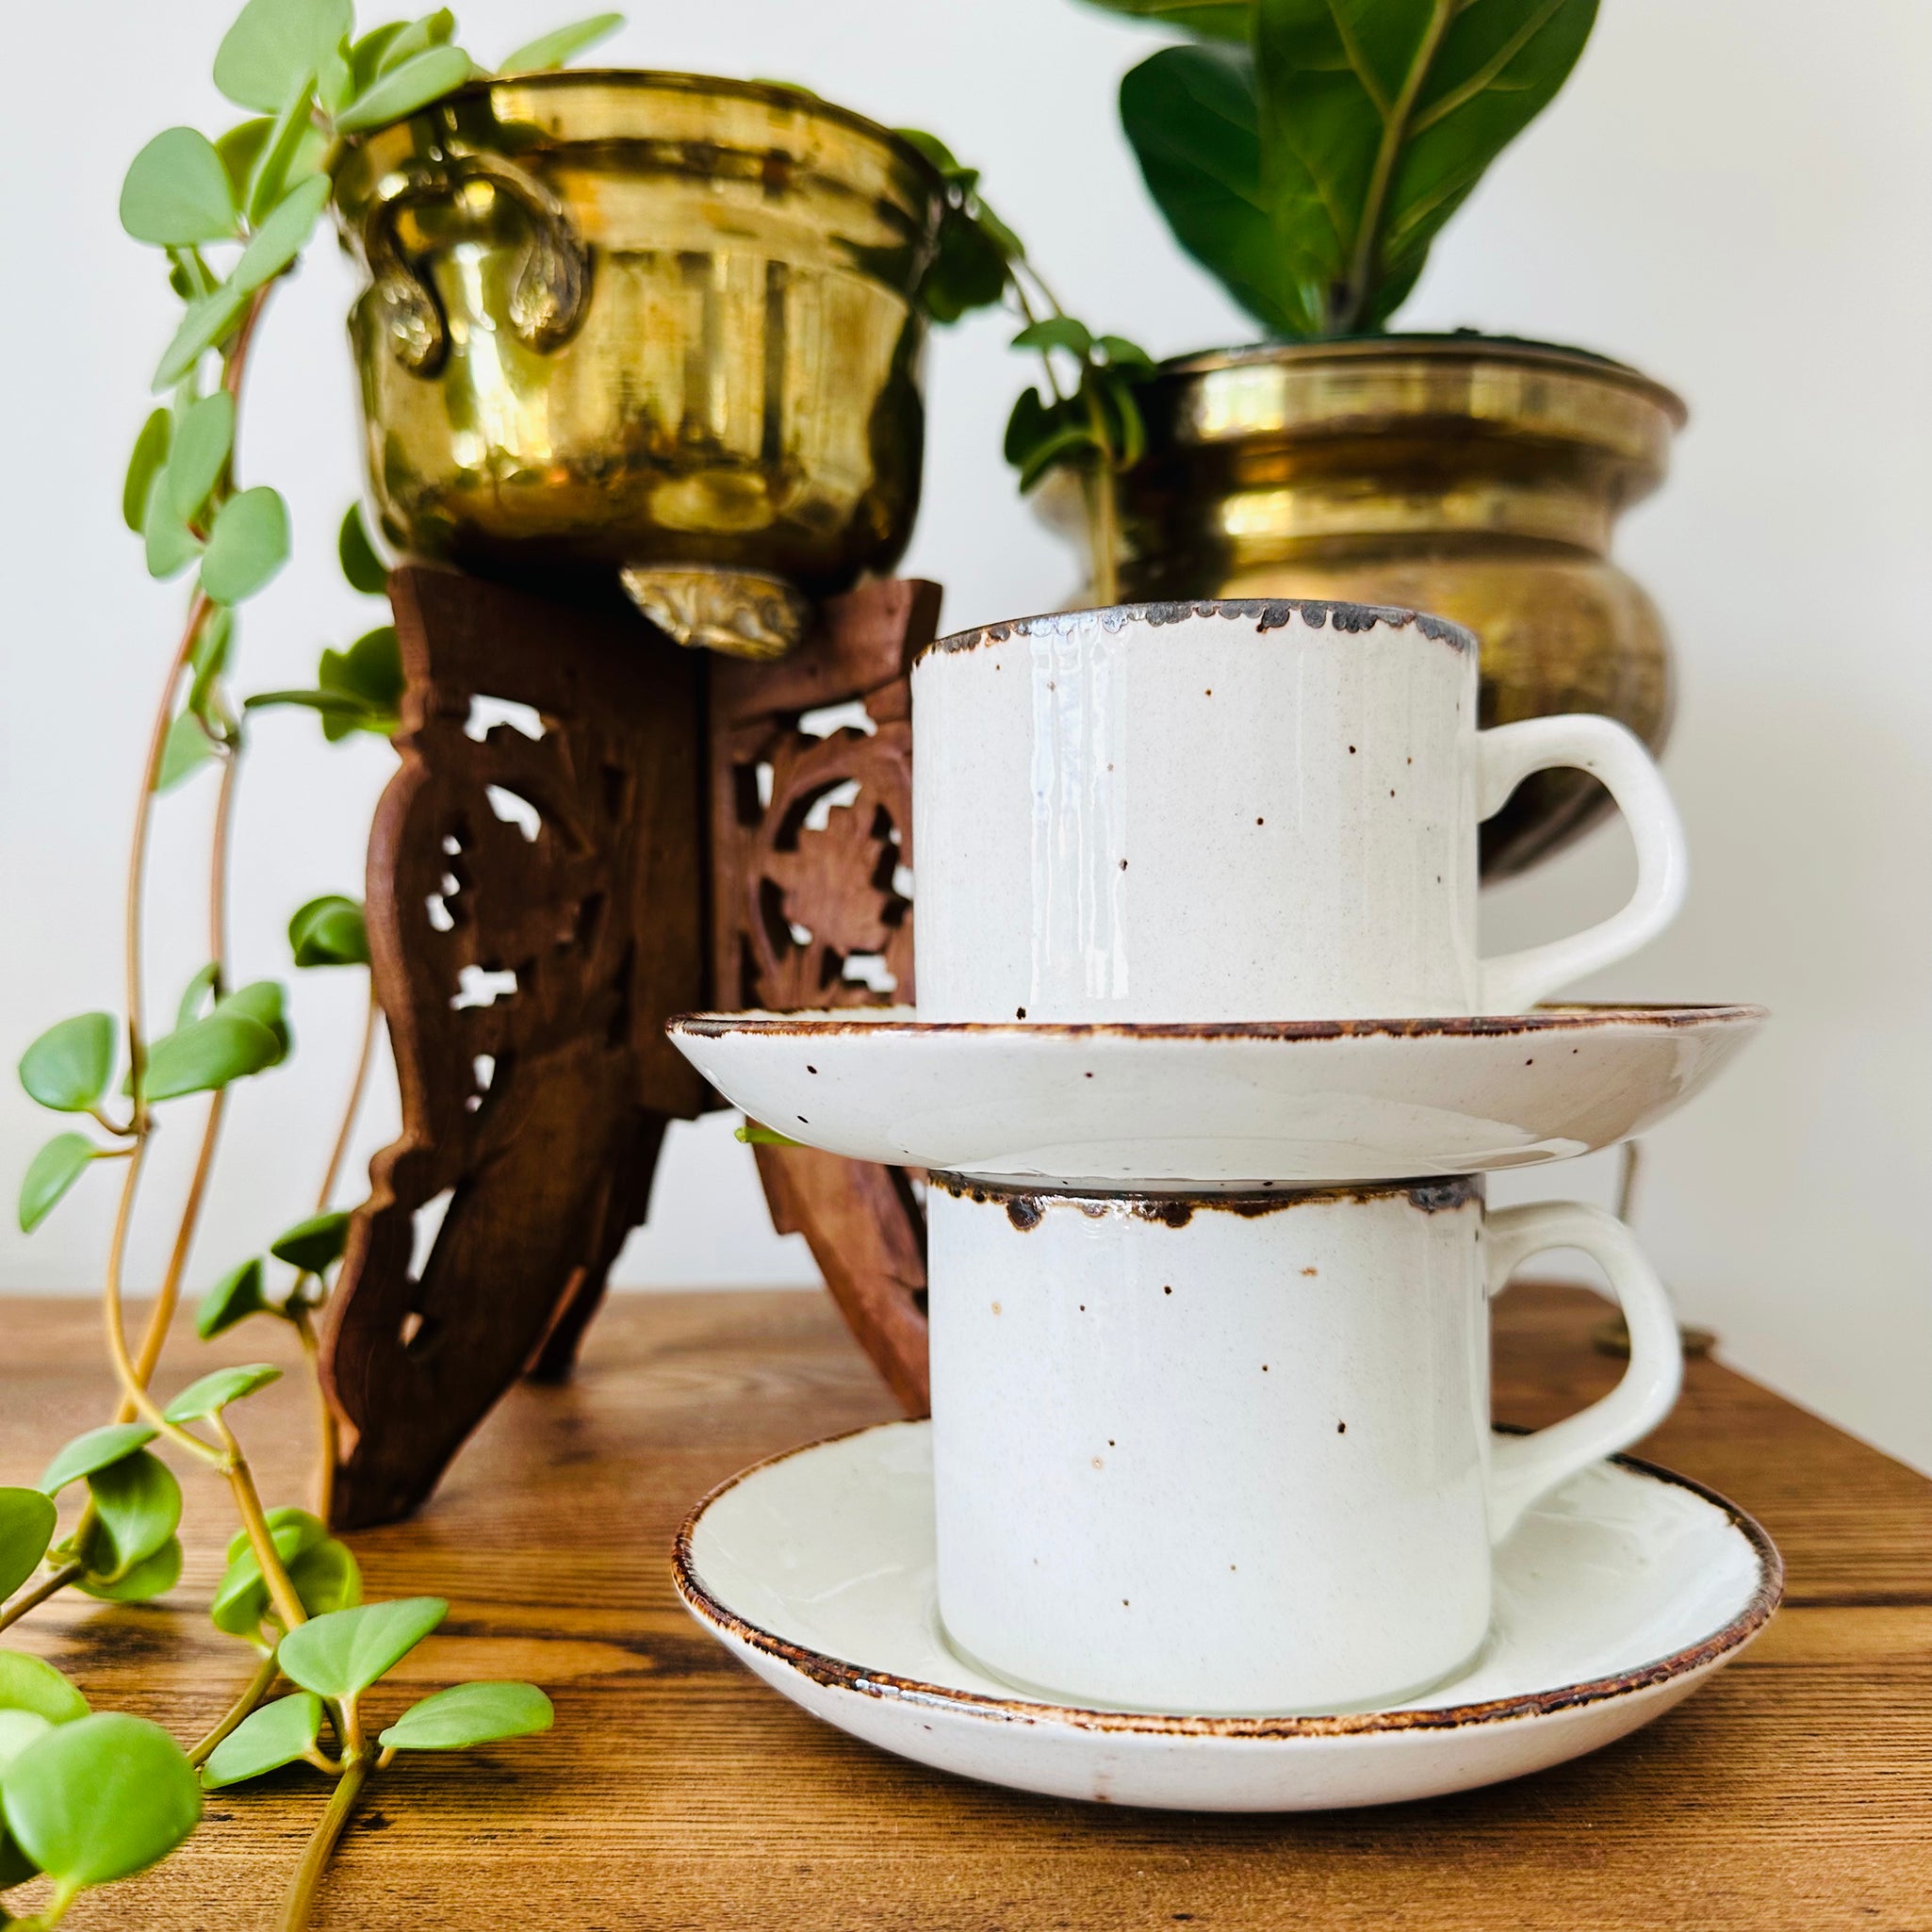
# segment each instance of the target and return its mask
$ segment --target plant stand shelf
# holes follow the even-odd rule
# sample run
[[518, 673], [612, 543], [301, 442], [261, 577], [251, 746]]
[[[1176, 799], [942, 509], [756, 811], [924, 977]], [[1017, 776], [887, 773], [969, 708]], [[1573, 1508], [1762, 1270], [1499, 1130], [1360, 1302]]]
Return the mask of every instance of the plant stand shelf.
[[[701, 1932], [942, 1932], [1381, 1926], [1526, 1932], [1610, 1926], [1751, 1932], [1932, 1923], [1932, 1483], [1708, 1358], [1691, 1363], [1678, 1409], [1640, 1452], [1712, 1484], [1762, 1519], [1787, 1557], [1788, 1602], [1757, 1645], [1676, 1711], [1611, 1749], [1511, 1785], [1387, 1809], [1282, 1818], [1180, 1816], [1060, 1803], [958, 1781], [884, 1755], [813, 1722], [739, 1668], [674, 1599], [666, 1551], [693, 1500], [755, 1457], [894, 1414], [892, 1399], [824, 1296], [794, 1292], [617, 1296], [590, 1333], [574, 1380], [514, 1388], [418, 1518], [355, 1537], [372, 1596], [434, 1592], [452, 1599], [450, 1620], [402, 1668], [408, 1696], [458, 1677], [528, 1677], [555, 1698], [555, 1730], [461, 1759], [409, 1759], [373, 1783], [325, 1891], [317, 1932], [467, 1932], [488, 1924], [599, 1932], [641, 1925]], [[56, 1600], [8, 1635], [70, 1669], [100, 1703], [149, 1714], [188, 1737], [208, 1724], [249, 1674], [250, 1659], [202, 1614], [232, 1525], [220, 1481], [188, 1470], [185, 1585], [156, 1608]], [[271, 1928], [282, 1886], [321, 1807], [322, 1781], [302, 1768], [213, 1799], [200, 1836], [155, 1875], [83, 1900], [65, 1923], [76, 1932]], [[16, 1478], [113, 1406], [91, 1305], [48, 1299], [9, 1302], [0, 1382], [0, 1451]], [[1498, 1304], [1498, 1415], [1538, 1425], [1602, 1392], [1620, 1367], [1589, 1346], [1604, 1304], [1583, 1290], [1517, 1286]], [[310, 1436], [306, 1396], [293, 1372], [239, 1417], [270, 1503], [298, 1498]], [[199, 1347], [184, 1321], [157, 1385], [283, 1345], [263, 1323]]]

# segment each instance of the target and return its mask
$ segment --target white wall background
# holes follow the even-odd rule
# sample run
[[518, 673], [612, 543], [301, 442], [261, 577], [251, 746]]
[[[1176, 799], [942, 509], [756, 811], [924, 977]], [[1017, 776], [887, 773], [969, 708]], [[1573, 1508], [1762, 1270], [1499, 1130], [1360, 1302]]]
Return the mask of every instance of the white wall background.
[[[1924, 1199], [1932, 1134], [1932, 11], [1920, 0], [1605, 0], [1597, 32], [1563, 100], [1506, 157], [1449, 231], [1404, 319], [1415, 327], [1477, 326], [1599, 348], [1677, 385], [1694, 409], [1668, 488], [1628, 519], [1619, 554], [1661, 599], [1681, 648], [1681, 719], [1668, 762], [1698, 868], [1689, 911], [1663, 942], [1587, 990], [1597, 997], [1765, 1000], [1777, 1023], [1716, 1090], [1654, 1138], [1639, 1227], [1691, 1317], [1715, 1326], [1729, 1360], [1921, 1466], [1932, 1467], [1932, 1267]], [[14, 19], [0, 160], [8, 294], [0, 308], [10, 456], [0, 467], [7, 647], [0, 712], [0, 1056], [66, 1012], [118, 1005], [119, 883], [143, 734], [181, 604], [179, 587], [151, 586], [117, 515], [120, 472], [173, 309], [150, 254], [121, 237], [114, 208], [126, 158], [163, 123], [227, 124], [206, 70], [234, 0], [70, 0]], [[1254, 331], [1168, 240], [1114, 125], [1114, 80], [1154, 40], [1064, 0], [712, 0], [706, 7], [645, 8], [610, 51], [614, 62], [792, 77], [884, 121], [929, 125], [985, 169], [987, 189], [1080, 314], [1166, 353], [1250, 337]], [[335, 575], [331, 533], [356, 483], [342, 262], [323, 250], [270, 310], [241, 457], [248, 481], [274, 481], [292, 501], [300, 556], [243, 623], [246, 688], [308, 682], [317, 650], [369, 621]], [[926, 513], [905, 568], [943, 581], [954, 626], [1053, 605], [1072, 582], [1072, 561], [1015, 498], [997, 449], [1007, 406], [1026, 372], [985, 319], [934, 343]], [[242, 976], [284, 972], [286, 915], [316, 892], [360, 889], [363, 831], [392, 761], [373, 740], [328, 750], [304, 715], [264, 721], [242, 790], [235, 906]], [[302, 1052], [288, 1069], [242, 1089], [192, 1274], [197, 1285], [307, 1209], [333, 1129], [359, 1012], [355, 974], [304, 975], [293, 994]], [[772, 1235], [744, 1151], [720, 1119], [677, 1135], [660, 1172], [658, 1219], [625, 1252], [620, 1278], [641, 1285], [812, 1281], [803, 1243]], [[168, 799], [156, 860], [153, 999], [169, 1002], [199, 962], [206, 778]], [[1493, 900], [1498, 946], [1574, 925], [1621, 896], [1629, 856], [1614, 828]], [[106, 1236], [108, 1183], [93, 1175], [32, 1239], [0, 1233], [0, 1289], [91, 1288]], [[574, 10], [565, 0], [467, 0], [464, 40], [484, 58]], [[0, 1192], [51, 1126], [7, 1081], [0, 1089]], [[1609, 1195], [1609, 1155], [1496, 1191]], [[185, 1118], [154, 1165], [151, 1208], [177, 1198], [193, 1134]], [[136, 1240], [134, 1284], [157, 1278], [165, 1235], [155, 1214]], [[386, 1095], [367, 1115], [362, 1156], [395, 1129]]]

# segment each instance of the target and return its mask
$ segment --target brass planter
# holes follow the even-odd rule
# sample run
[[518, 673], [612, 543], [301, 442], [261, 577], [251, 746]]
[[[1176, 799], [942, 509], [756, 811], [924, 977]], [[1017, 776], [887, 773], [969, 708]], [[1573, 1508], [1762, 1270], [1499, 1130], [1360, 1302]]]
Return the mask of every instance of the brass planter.
[[336, 172], [336, 203], [346, 243], [370, 275], [350, 319], [364, 402], [371, 494], [386, 536], [403, 551], [500, 576], [618, 571], [646, 610], [688, 642], [772, 655], [795, 641], [806, 605], [897, 561], [916, 514], [925, 432], [919, 370], [925, 322], [910, 298], [930, 255], [941, 206], [939, 176], [907, 142], [852, 113], [779, 88], [659, 73], [574, 72], [483, 82], [352, 145]]
[[[1293, 596], [1421, 607], [1466, 626], [1481, 638], [1483, 724], [1579, 710], [1614, 716], [1661, 750], [1674, 708], [1668, 642], [1652, 600], [1608, 555], [1616, 516], [1659, 484], [1684, 407], [1670, 391], [1622, 366], [1572, 351], [1467, 336], [1391, 337], [1226, 351], [1168, 362], [1141, 393], [1150, 434], [1147, 457], [1122, 479], [1119, 578], [1125, 598]], [[1483, 874], [1491, 879], [1520, 872], [1577, 835], [1607, 808], [1607, 794], [1585, 775], [1556, 772], [1533, 776], [1483, 831]], [[1052, 521], [1085, 535], [1078, 491], [1062, 483], [1042, 506]]]

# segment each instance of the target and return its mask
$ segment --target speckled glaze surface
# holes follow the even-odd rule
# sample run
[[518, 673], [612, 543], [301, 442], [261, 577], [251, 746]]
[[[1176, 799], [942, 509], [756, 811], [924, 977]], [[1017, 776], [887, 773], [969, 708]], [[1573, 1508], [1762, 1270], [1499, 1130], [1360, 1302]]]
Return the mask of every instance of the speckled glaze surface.
[[[1280, 601], [1129, 605], [1037, 617], [968, 632], [927, 647], [912, 672], [920, 1009], [931, 1020], [1203, 1022], [1516, 1012], [1645, 943], [1676, 915], [1687, 878], [1683, 835], [1662, 778], [1641, 743], [1625, 728], [1594, 714], [1538, 718], [1478, 732], [1476, 640], [1454, 625], [1414, 613], [1354, 605]], [[1477, 954], [1478, 827], [1531, 771], [1574, 766], [1603, 779], [1629, 821], [1638, 852], [1638, 884], [1628, 906], [1590, 930], [1498, 959]]]
[[[1665, 1293], [1622, 1224], [1594, 1207], [1544, 1202], [1485, 1217], [1480, 1180], [1189, 1198], [1003, 1190], [936, 1174], [927, 1194], [933, 1456], [940, 1616], [953, 1646], [1010, 1684], [1077, 1701], [1203, 1712], [1333, 1711], [1410, 1696], [1467, 1667], [1484, 1641], [1491, 1615], [1491, 1551], [1536, 1497], [1588, 1464], [1638, 1439], [1669, 1411], [1681, 1377], [1677, 1334]], [[1490, 1445], [1487, 1299], [1527, 1255], [1556, 1246], [1582, 1248], [1603, 1266], [1633, 1336], [1629, 1369], [1609, 1397], [1547, 1431]]]
[[1698, 1485], [1627, 1459], [1591, 1465], [1532, 1507], [1497, 1553], [1491, 1639], [1469, 1671], [1400, 1709], [1298, 1718], [1124, 1712], [1023, 1698], [948, 1649], [935, 1616], [930, 1424], [892, 1423], [797, 1450], [745, 1472], [699, 1505], [677, 1540], [675, 1580], [692, 1613], [766, 1682], [816, 1716], [874, 1744], [947, 1772], [1061, 1797], [1150, 1807], [1239, 1811], [1318, 1809], [1409, 1800], [1514, 1778], [1601, 1747], [1662, 1713], [1750, 1642], [1776, 1606], [1783, 1575], [1776, 1548], [1752, 1520]]
[[824, 1014], [687, 1016], [670, 1023], [670, 1037], [712, 1085], [755, 1120], [849, 1157], [1026, 1182], [1240, 1187], [1497, 1171], [1571, 1157], [1651, 1128], [1695, 1097], [1763, 1025], [1762, 1007], [1733, 1006], [1678, 1008], [1573, 1007], [1506, 1019], [1137, 1027], [931, 1023], [907, 1008]]

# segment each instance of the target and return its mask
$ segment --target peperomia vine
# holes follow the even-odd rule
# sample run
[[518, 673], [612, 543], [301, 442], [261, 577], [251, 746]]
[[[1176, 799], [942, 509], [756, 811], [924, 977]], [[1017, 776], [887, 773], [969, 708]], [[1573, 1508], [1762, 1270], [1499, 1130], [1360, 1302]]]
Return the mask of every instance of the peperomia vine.
[[[277, 490], [241, 480], [237, 438], [261, 319], [320, 221], [343, 139], [413, 112], [479, 74], [446, 9], [355, 36], [349, 0], [250, 0], [217, 52], [216, 85], [251, 116], [214, 139], [191, 128], [168, 129], [137, 155], [122, 188], [121, 220], [130, 236], [159, 250], [184, 313], [154, 377], [162, 398], [136, 437], [122, 508], [156, 579], [192, 574], [183, 626], [169, 653], [139, 780], [124, 901], [123, 1013], [86, 1012], [49, 1026], [21, 1056], [21, 1083], [41, 1105], [91, 1123], [57, 1133], [32, 1159], [20, 1190], [19, 1221], [31, 1231], [95, 1164], [113, 1164], [121, 1177], [102, 1269], [106, 1341], [121, 1397], [113, 1417], [60, 1449], [34, 1487], [0, 1488], [0, 1629], [69, 1588], [106, 1600], [146, 1601], [173, 1588], [181, 1572], [181, 1490], [162, 1450], [204, 1464], [226, 1480], [241, 1525], [210, 1612], [218, 1628], [250, 1647], [254, 1669], [219, 1724], [188, 1750], [157, 1726], [122, 1712], [92, 1713], [80, 1689], [37, 1657], [0, 1649], [0, 1892], [44, 1877], [46, 1896], [20, 1926], [53, 1927], [80, 1893], [142, 1871], [183, 1842], [200, 1820], [200, 1793], [305, 1758], [335, 1785], [288, 1890], [283, 1925], [305, 1925], [318, 1883], [367, 1779], [403, 1749], [454, 1749], [548, 1727], [549, 1703], [532, 1685], [466, 1684], [423, 1699], [371, 1739], [362, 1699], [444, 1616], [439, 1598], [364, 1605], [355, 1558], [326, 1528], [334, 1426], [319, 1390], [318, 1509], [266, 1508], [227, 1411], [281, 1375], [270, 1364], [214, 1370], [163, 1403], [150, 1386], [181, 1297], [232, 1087], [281, 1065], [293, 1048], [279, 981], [234, 982], [227, 931], [228, 864], [236, 788], [254, 713], [280, 704], [318, 711], [327, 738], [396, 729], [401, 687], [394, 630], [379, 624], [343, 651], [324, 650], [315, 689], [234, 697], [238, 608], [273, 580], [290, 554], [290, 517]], [[165, 1028], [149, 1025], [143, 935], [151, 828], [158, 798], [210, 765], [220, 771], [206, 884], [208, 961], [185, 989]], [[332, 1142], [314, 1211], [267, 1244], [287, 1276], [272, 1281], [263, 1255], [232, 1268], [203, 1300], [197, 1327], [208, 1337], [257, 1313], [288, 1320], [314, 1367], [314, 1315], [343, 1249], [347, 1217], [331, 1206], [376, 1043], [379, 1016], [371, 1000], [345, 1114]], [[127, 1249], [153, 1137], [184, 1101], [203, 1097], [200, 1144], [159, 1290], [138, 1343], [128, 1336], [123, 1302]], [[300, 969], [368, 967], [361, 907], [325, 893], [298, 908], [288, 925], [292, 961]], [[620, 24], [609, 14], [546, 36], [506, 57], [502, 72], [557, 66]], [[337, 536], [344, 575], [365, 595], [384, 590], [384, 569], [353, 507]], [[293, 1693], [265, 1703], [283, 1678]]]

